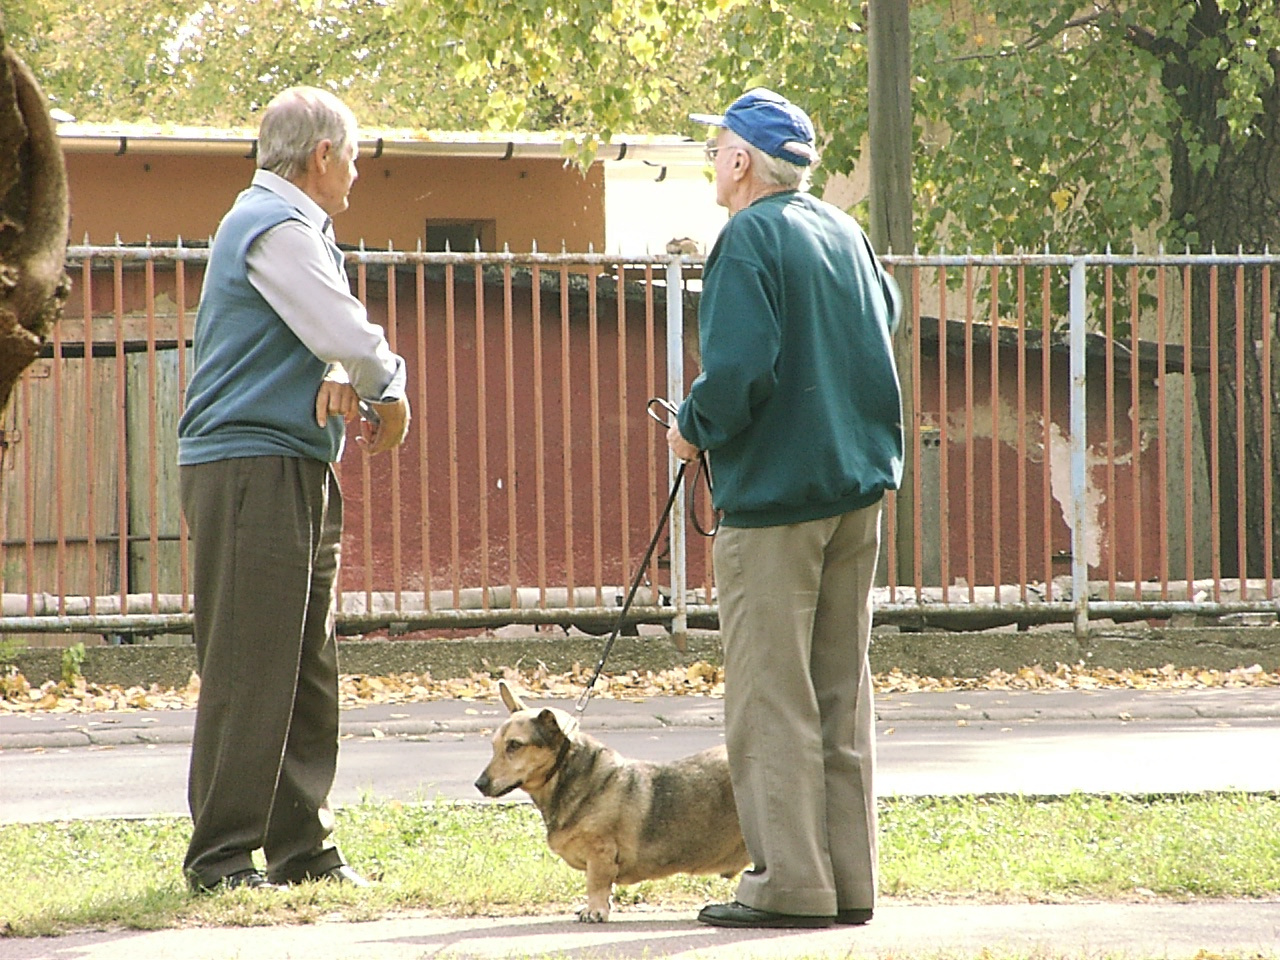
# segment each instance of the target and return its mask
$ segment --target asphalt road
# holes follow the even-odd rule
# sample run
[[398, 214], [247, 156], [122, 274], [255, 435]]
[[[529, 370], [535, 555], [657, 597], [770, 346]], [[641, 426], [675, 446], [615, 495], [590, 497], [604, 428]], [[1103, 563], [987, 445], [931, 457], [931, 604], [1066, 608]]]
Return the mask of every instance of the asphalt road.
[[[1126, 793], [1174, 793], [1213, 790], [1280, 791], [1280, 724], [1273, 718], [1246, 717], [1131, 720], [1111, 719], [1036, 719], [1025, 716], [1019, 719], [891, 720], [878, 722], [878, 788], [883, 795]], [[29, 822], [92, 817], [135, 817], [186, 813], [185, 784], [189, 747], [184, 741], [135, 744], [0, 749], [0, 822]], [[437, 797], [480, 800], [472, 783], [490, 757], [489, 736], [481, 730], [390, 733], [396, 713], [390, 711], [384, 724], [343, 740], [333, 799], [338, 806], [367, 797], [413, 801]], [[649, 760], [668, 760], [722, 741], [722, 728], [712, 723], [629, 729], [623, 726], [592, 732], [627, 756]]]

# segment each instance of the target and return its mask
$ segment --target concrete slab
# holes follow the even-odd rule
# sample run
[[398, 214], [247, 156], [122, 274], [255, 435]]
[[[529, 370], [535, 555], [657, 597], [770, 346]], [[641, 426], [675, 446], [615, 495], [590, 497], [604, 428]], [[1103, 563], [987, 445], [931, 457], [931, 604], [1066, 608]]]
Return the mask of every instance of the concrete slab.
[[1108, 903], [1002, 905], [972, 904], [922, 905], [885, 901], [870, 924], [862, 927], [833, 927], [819, 931], [730, 930], [699, 925], [692, 914], [622, 909], [607, 924], [585, 925], [563, 917], [452, 918], [402, 917], [358, 923], [324, 922], [303, 926], [180, 929], [87, 933], [31, 940], [0, 940], [0, 960], [238, 960], [249, 957], [309, 960], [484, 960], [504, 958], [681, 958], [685, 960], [745, 960], [749, 958], [843, 958], [1031, 956], [1047, 958], [1156, 957], [1172, 960], [1210, 956], [1272, 958], [1280, 948], [1280, 902]]

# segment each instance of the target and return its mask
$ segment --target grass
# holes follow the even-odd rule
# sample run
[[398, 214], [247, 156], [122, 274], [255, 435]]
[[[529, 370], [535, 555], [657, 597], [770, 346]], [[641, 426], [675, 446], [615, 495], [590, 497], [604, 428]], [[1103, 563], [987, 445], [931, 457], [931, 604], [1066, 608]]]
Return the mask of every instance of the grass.
[[[178, 870], [190, 829], [186, 819], [82, 821], [0, 827], [0, 935], [38, 936], [87, 927], [148, 929], [187, 924], [253, 925], [312, 921], [324, 917], [367, 919], [407, 910], [457, 916], [571, 912], [584, 898], [583, 877], [548, 851], [537, 812], [525, 804], [463, 804], [440, 800], [422, 804], [367, 801], [339, 810], [337, 835], [353, 865], [382, 882], [365, 891], [318, 883], [266, 895], [243, 890], [196, 897], [187, 894]], [[1280, 895], [1280, 796], [1213, 794], [1175, 797], [955, 798], [881, 800], [880, 886], [882, 895], [903, 899], [1030, 900], [1169, 898], [1268, 898]], [[691, 910], [710, 900], [732, 898], [732, 880], [681, 876], [617, 889], [616, 902]]]
[[1048, 900], [1076, 898], [1121, 899], [1156, 896], [1170, 898], [1259, 898], [1280, 895], [1280, 798], [1274, 795], [1220, 794], [1146, 798], [1077, 795], [1061, 799], [1009, 798], [918, 799], [884, 804], [881, 814], [880, 892], [886, 896]]

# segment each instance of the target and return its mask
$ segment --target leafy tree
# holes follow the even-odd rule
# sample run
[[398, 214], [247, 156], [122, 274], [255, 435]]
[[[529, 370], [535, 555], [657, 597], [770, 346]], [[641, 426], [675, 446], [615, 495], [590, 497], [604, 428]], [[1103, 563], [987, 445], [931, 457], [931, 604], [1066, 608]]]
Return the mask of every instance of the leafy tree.
[[[473, 130], [487, 100], [482, 92], [456, 83], [390, 15], [392, 0], [327, 0], [297, 4], [260, 0], [104, 0], [89, 4], [68, 0], [20, 0], [18, 14], [10, 18], [12, 36], [59, 106], [85, 122], [139, 122], [223, 126], [254, 126], [257, 112], [280, 88], [303, 83], [327, 88], [343, 97], [359, 115], [380, 126]], [[102, 51], [111, 51], [109, 67]]]
[[[1280, 239], [1280, 25], [1274, 3], [1239, 0], [1097, 2], [1085, 8], [1056, 0], [974, 2], [970, 18], [918, 32], [936, 51], [933, 70], [917, 91], [923, 117], [945, 118], [948, 132], [923, 154], [920, 176], [927, 235], [945, 235], [949, 218], [965, 225], [961, 234], [982, 250], [1005, 244], [1098, 250], [1108, 243], [1127, 246], [1137, 233], [1152, 226], [1175, 248], [1261, 251]], [[1264, 546], [1262, 377], [1272, 377], [1252, 349], [1245, 351], [1245, 377], [1221, 376], [1215, 398], [1206, 375], [1195, 393], [1208, 456], [1217, 456], [1221, 480], [1218, 531], [1226, 575], [1261, 574]], [[1192, 344], [1229, 371], [1238, 333], [1248, 345], [1259, 343], [1263, 324], [1261, 278], [1252, 272], [1245, 281], [1243, 315], [1228, 307], [1234, 294], [1232, 271], [1222, 271], [1215, 291], [1206, 270], [1192, 287]], [[1235, 411], [1242, 395], [1247, 415], [1242, 426], [1230, 412], [1217, 419], [1218, 449], [1212, 449], [1212, 402], [1222, 411]], [[1245, 512], [1245, 570], [1237, 564], [1240, 510]], [[1214, 321], [1209, 301], [1215, 294], [1223, 305]], [[1243, 474], [1237, 474], [1237, 451], [1243, 451]]]
[[[749, 85], [766, 83], [806, 104], [825, 139], [819, 178], [853, 169], [867, 130], [865, 10], [842, 0], [507, 0], [308, 0], [296, 5], [260, 0], [19, 0], [7, 10], [10, 38], [60, 105], [83, 120], [250, 124], [260, 104], [285, 85], [305, 82], [333, 88], [377, 126], [448, 130], [503, 129], [560, 130], [588, 148], [618, 132], [698, 133], [687, 112], [720, 106]], [[1275, 175], [1276, 63], [1280, 26], [1271, 1], [1097, 0], [1082, 7], [1074, 0], [928, 0], [912, 5], [915, 72], [917, 238], [922, 249], [1097, 249], [1109, 244], [1123, 248], [1163, 223], [1162, 238], [1179, 246], [1257, 249], [1274, 239], [1280, 193], [1258, 177]]]
[[925, 64], [913, 95], [922, 127], [917, 180], [926, 242], [953, 237], [982, 250], [1002, 247], [1100, 249], [1110, 244], [1126, 247], [1156, 224], [1167, 242], [1196, 249], [1258, 249], [1275, 240], [1279, 223], [1275, 183], [1276, 65], [1280, 50], [1280, 22], [1273, 2], [1136, 0], [1081, 5], [1060, 0], [976, 0], [965, 17], [944, 21], [934, 4], [916, 11], [917, 63]]
[[478, 115], [480, 127], [510, 129], [559, 129], [570, 134], [582, 159], [589, 159], [597, 146], [617, 133], [652, 132], [665, 133], [689, 128], [688, 111], [704, 104], [708, 95], [696, 87], [706, 46], [716, 41], [715, 26], [721, 10], [741, 0], [512, 0], [499, 4], [478, 0], [398, 0], [394, 17], [450, 70], [457, 85], [476, 91], [485, 98]]
[[[601, 20], [586, 2], [569, 14], [544, 3], [484, 4], [453, 0], [438, 4], [417, 0], [310, 0], [296, 5], [267, 0], [103, 0], [89, 5], [71, 0], [18, 0], [9, 31], [59, 106], [83, 121], [252, 126], [262, 105], [280, 89], [300, 82], [328, 88], [342, 96], [365, 122], [383, 128], [455, 131], [495, 130], [560, 130], [590, 150], [615, 132], [666, 132], [688, 112], [686, 97], [693, 71], [681, 65], [697, 61], [709, 35], [705, 14], [716, 7], [712, 0], [683, 5], [615, 4]], [[103, 50], [112, 52], [111, 69], [104, 69]]]

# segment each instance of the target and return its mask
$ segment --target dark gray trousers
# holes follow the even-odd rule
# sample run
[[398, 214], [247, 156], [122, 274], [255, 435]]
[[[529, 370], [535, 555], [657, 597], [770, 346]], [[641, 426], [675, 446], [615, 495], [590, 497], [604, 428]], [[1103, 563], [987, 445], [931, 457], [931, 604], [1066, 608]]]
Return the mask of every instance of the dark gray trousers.
[[338, 673], [333, 615], [342, 529], [342, 498], [332, 465], [308, 459], [269, 456], [224, 460], [180, 468], [182, 507], [190, 530], [193, 558], [194, 632], [201, 685], [190, 764], [188, 796], [194, 828], [183, 869], [192, 886], [213, 886], [224, 876], [253, 867], [253, 851], [264, 850], [269, 879], [280, 882], [299, 880], [344, 862], [329, 838], [334, 823], [327, 799], [335, 776], [338, 745]]

